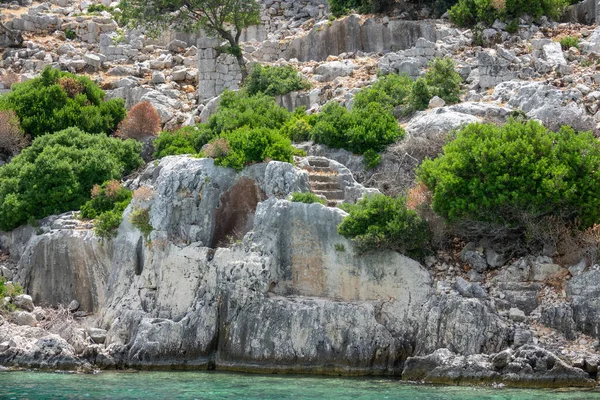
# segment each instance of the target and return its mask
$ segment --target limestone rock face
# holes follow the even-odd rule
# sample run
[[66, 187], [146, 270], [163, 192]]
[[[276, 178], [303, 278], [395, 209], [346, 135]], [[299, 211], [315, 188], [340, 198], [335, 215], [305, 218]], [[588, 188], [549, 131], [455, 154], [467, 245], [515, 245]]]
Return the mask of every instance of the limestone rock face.
[[19, 273], [17, 279], [22, 285], [26, 293], [31, 293], [34, 303], [52, 305], [67, 304], [77, 298], [83, 311], [96, 311], [103, 305], [104, 299], [105, 283], [108, 277], [112, 247], [110, 243], [102, 243], [92, 230], [56, 229], [44, 234], [34, 236], [28, 241], [18, 264]]
[[[133, 204], [127, 209], [116, 239], [111, 274], [107, 286], [107, 302], [102, 315], [103, 327], [108, 330], [105, 343], [112, 351], [113, 362], [139, 367], [178, 365], [183, 368], [214, 365], [218, 368], [315, 372], [336, 371], [348, 373], [394, 374], [400, 372], [399, 365], [411, 354], [410, 335], [414, 333], [413, 320], [416, 311], [426, 300], [431, 291], [430, 275], [415, 261], [391, 251], [357, 257], [351, 242], [337, 234], [337, 226], [346, 214], [341, 210], [317, 204], [292, 203], [278, 198], [297, 190], [307, 190], [306, 172], [278, 162], [250, 167], [238, 175], [232, 170], [215, 167], [212, 161], [183, 157], [166, 157], [157, 167], [149, 167], [132, 186], [153, 188], [154, 195], [147, 203]], [[150, 207], [150, 222], [154, 228], [148, 243], [126, 219], [131, 208]], [[215, 234], [225, 238], [232, 233], [218, 226], [239, 209], [239, 215], [251, 229], [232, 240], [215, 240]], [[260, 197], [254, 207], [236, 207], [249, 197], [247, 189], [253, 185]], [[218, 218], [222, 207], [230, 211]]]

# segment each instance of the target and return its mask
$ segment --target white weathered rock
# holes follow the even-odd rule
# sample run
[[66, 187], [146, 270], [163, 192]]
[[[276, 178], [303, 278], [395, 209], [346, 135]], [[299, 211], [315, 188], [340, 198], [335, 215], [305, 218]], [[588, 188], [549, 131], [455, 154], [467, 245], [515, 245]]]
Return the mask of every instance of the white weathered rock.
[[21, 309], [29, 312], [33, 312], [35, 307], [31, 296], [25, 294], [21, 294], [23, 295], [16, 296], [13, 301], [13, 304], [17, 307]]
[[26, 311], [19, 311], [21, 312], [16, 312], [14, 313], [15, 317], [15, 321], [17, 325], [26, 326], [32, 326], [32, 327], [36, 326], [38, 322], [33, 314], [30, 313]]
[[435, 96], [430, 99], [428, 107], [431, 109], [433, 108], [437, 108], [445, 106], [445, 101], [439, 97], [437, 96]]
[[323, 81], [331, 81], [338, 77], [350, 76], [357, 66], [350, 61], [333, 61], [320, 64], [320, 65], [315, 68], [315, 73], [323, 77]]
[[94, 68], [99, 69], [102, 67], [102, 61], [99, 55], [94, 54], [90, 53], [88, 53], [83, 56], [83, 60], [89, 65]]
[[511, 308], [509, 311], [509, 318], [517, 322], [520, 322], [525, 320], [525, 313], [521, 310], [517, 308]]

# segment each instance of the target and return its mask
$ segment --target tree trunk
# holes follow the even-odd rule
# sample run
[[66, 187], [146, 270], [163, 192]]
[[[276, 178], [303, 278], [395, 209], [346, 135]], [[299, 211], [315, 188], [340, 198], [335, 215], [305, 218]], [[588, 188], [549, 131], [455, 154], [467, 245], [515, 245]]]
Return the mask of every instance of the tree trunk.
[[222, 33], [222, 35], [230, 44], [232, 52], [235, 56], [241, 71], [242, 79], [241, 83], [244, 83], [248, 75], [245, 61], [243, 55], [242, 50], [239, 45], [239, 39], [240, 35], [236, 33], [235, 39], [230, 32]]

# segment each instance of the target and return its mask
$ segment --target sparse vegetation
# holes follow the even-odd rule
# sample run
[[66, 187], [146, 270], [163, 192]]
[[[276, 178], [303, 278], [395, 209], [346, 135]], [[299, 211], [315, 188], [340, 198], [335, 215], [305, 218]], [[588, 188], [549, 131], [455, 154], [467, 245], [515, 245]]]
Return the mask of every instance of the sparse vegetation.
[[303, 192], [295, 192], [291, 194], [291, 201], [294, 202], [306, 203], [307, 204], [317, 203], [325, 205], [326, 204], [325, 200], [319, 197], [313, 193], [311, 192], [301, 193]]
[[[17, 310], [12, 301], [15, 297], [24, 293], [23, 288], [17, 283], [7, 282], [5, 277], [0, 277], [0, 313], [13, 311]], [[10, 298], [11, 302], [4, 303], [4, 298]]]
[[129, 220], [133, 226], [135, 226], [143, 234], [146, 241], [148, 241], [153, 228], [150, 222], [150, 207], [146, 208], [134, 208], [130, 215]]
[[87, 201], [81, 208], [81, 217], [86, 218], [95, 219], [95, 231], [98, 236], [104, 238], [109, 238], [114, 236], [121, 222], [123, 213], [125, 209], [129, 204], [132, 198], [132, 192], [121, 186], [120, 182], [116, 180], [111, 180], [99, 185], [94, 185], [91, 191], [91, 200]]
[[579, 49], [579, 38], [572, 36], [565, 36], [559, 40], [560, 45], [563, 50], [567, 50], [572, 47]]
[[16, 114], [11, 110], [7, 110], [5, 111], [0, 111], [0, 156], [2, 159], [7, 160], [17, 154], [29, 144], [29, 139], [23, 132], [20, 126], [19, 120]]

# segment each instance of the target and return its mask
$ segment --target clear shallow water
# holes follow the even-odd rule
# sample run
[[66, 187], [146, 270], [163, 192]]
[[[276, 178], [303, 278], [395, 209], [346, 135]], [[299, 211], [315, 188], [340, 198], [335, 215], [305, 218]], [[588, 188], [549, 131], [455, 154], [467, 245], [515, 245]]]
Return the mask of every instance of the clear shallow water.
[[267, 400], [273, 399], [380, 400], [386, 399], [435, 400], [503, 400], [507, 399], [530, 400], [577, 400], [600, 399], [600, 391], [548, 390], [527, 390], [429, 386], [404, 384], [396, 380], [371, 378], [364, 379], [269, 375], [236, 374], [213, 372], [153, 372], [129, 373], [105, 372], [95, 375], [19, 372], [0, 373], [0, 399], [205, 399], [218, 400], [222, 399]]

